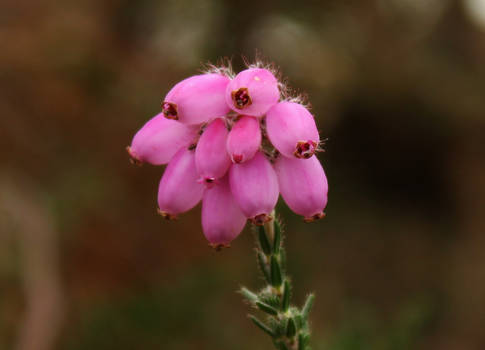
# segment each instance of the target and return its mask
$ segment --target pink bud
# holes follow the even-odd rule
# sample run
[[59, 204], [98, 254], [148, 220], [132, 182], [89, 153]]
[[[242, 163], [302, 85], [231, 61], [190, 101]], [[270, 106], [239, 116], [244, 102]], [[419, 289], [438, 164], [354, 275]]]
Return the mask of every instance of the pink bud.
[[202, 201], [202, 225], [204, 234], [213, 247], [218, 248], [228, 246], [231, 241], [239, 235], [245, 225], [246, 219], [234, 199], [230, 190], [227, 175], [212, 187], [205, 190]]
[[203, 181], [207, 184], [213, 184], [214, 181], [224, 176], [231, 164], [231, 160], [226, 150], [226, 143], [228, 132], [224, 122], [221, 118], [217, 118], [208, 125], [200, 138], [196, 148], [195, 160], [198, 173]]
[[254, 117], [248, 116], [242, 116], [234, 125], [229, 133], [227, 141], [227, 151], [234, 163], [242, 163], [252, 158], [259, 148], [261, 144], [261, 133], [259, 124], [259, 120]]
[[275, 161], [275, 168], [278, 178], [280, 191], [283, 198], [289, 207], [296, 213], [305, 217], [305, 221], [312, 221], [324, 217], [323, 210], [327, 203], [328, 183], [323, 169], [318, 159], [314, 156], [308, 159], [298, 159], [293, 157], [289, 158], [281, 156]]
[[126, 148], [131, 157], [133, 162], [138, 163], [147, 162], [156, 165], [167, 164], [173, 156], [181, 147], [185, 147], [189, 145], [193, 142], [197, 134], [197, 129], [187, 126], [174, 120], [167, 119], [161, 113], [151, 119], [134, 135], [131, 146]]
[[269, 110], [266, 116], [266, 127], [268, 136], [271, 142], [277, 150], [287, 157], [310, 158], [314, 153], [320, 141], [319, 134], [313, 117], [307, 109], [300, 104], [292, 102], [280, 102]]
[[244, 214], [256, 224], [262, 225], [271, 218], [270, 214], [274, 208], [278, 199], [279, 193], [277, 177], [272, 165], [261, 152], [257, 152], [253, 158], [242, 164], [233, 164], [229, 172], [230, 187], [236, 201]]
[[162, 216], [169, 219], [173, 219], [179, 214], [189, 210], [195, 206], [201, 200], [204, 188], [204, 186], [198, 182], [198, 178], [195, 165], [195, 151], [183, 148], [177, 152], [168, 165], [164, 173], [160, 182], [158, 194], [158, 200], [159, 210]]
[[279, 99], [280, 95], [278, 87], [278, 81], [271, 72], [265, 69], [257, 68], [251, 68], [241, 72], [231, 81], [227, 87], [225, 96], [228, 105], [236, 112], [254, 116], [261, 116], [265, 114], [271, 106], [275, 104]]
[[178, 120], [185, 124], [201, 124], [215, 117], [220, 117], [226, 115], [229, 111], [224, 95], [230, 79], [220, 74], [213, 73], [193, 76], [186, 79], [175, 85], [167, 94], [162, 105], [162, 109], [166, 118]]

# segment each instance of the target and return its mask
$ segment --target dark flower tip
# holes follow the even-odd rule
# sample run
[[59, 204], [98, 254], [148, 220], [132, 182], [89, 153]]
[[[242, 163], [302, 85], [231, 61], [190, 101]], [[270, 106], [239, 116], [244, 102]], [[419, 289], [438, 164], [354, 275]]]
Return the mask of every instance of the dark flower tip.
[[256, 217], [250, 219], [253, 224], [258, 226], [262, 226], [266, 223], [272, 220], [272, 216], [267, 214], [262, 214], [255, 216]]
[[232, 99], [234, 103], [234, 106], [238, 109], [242, 109], [251, 105], [252, 103], [251, 97], [250, 97], [248, 89], [244, 87], [243, 87], [231, 92]]
[[218, 252], [225, 248], [229, 248], [231, 247], [230, 244], [222, 243], [209, 243], [209, 246], [213, 248], [214, 250]]
[[213, 177], [206, 177], [202, 179], [202, 181], [205, 185], [208, 188], [212, 188], [216, 183], [216, 179]]
[[144, 163], [143, 162], [132, 150], [130, 146], [127, 146], [126, 149], [130, 157], [130, 162], [135, 165], [140, 166]]
[[309, 217], [305, 217], [303, 220], [308, 223], [316, 221], [325, 217], [326, 215], [325, 213], [321, 212], [316, 214], [315, 214]]
[[165, 219], [171, 221], [177, 220], [178, 219], [176, 215], [170, 214], [161, 210], [158, 207], [157, 210], [158, 214], [162, 216]]
[[296, 146], [296, 148], [294, 154], [297, 158], [303, 159], [307, 159], [313, 156], [317, 148], [317, 144], [316, 142], [312, 140], [307, 140], [309, 141], [299, 141]]
[[233, 155], [232, 159], [234, 163], [241, 163], [243, 160], [243, 155], [242, 155], [236, 154], [238, 155]]
[[169, 119], [177, 120], [179, 119], [178, 116], [177, 105], [173, 103], [167, 102], [163, 102], [162, 105], [162, 111], [165, 117]]

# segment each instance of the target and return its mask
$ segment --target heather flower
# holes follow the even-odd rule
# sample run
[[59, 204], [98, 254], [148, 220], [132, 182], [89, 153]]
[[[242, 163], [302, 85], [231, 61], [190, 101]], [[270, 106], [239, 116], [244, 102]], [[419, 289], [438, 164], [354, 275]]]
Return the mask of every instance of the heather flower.
[[236, 112], [259, 117], [265, 114], [271, 106], [278, 102], [280, 95], [277, 78], [268, 70], [261, 68], [251, 68], [241, 72], [228, 84], [225, 95], [226, 100], [231, 109]]
[[[315, 154], [320, 142], [319, 134], [312, 114], [300, 103], [301, 99], [288, 96], [290, 89], [276, 79], [272, 72], [259, 66], [242, 71], [234, 77], [230, 68], [211, 67], [206, 74], [193, 76], [178, 83], [167, 94], [162, 104], [162, 112], [147, 122], [135, 135], [128, 151], [134, 163], [148, 162], [156, 165], [169, 163], [159, 183], [158, 204], [160, 214], [167, 219], [173, 219], [202, 202], [201, 219], [203, 233], [211, 246], [218, 250], [229, 245], [242, 231], [248, 219], [258, 226], [256, 254], [259, 266], [267, 285], [257, 294], [243, 287], [241, 292], [251, 305], [269, 316], [264, 322], [251, 315], [251, 320], [273, 338], [273, 343], [277, 349], [293, 349], [308, 350], [310, 337], [308, 315], [315, 297], [310, 293], [301, 309], [290, 303], [292, 286], [285, 270], [285, 259], [281, 226], [273, 213], [280, 193], [291, 210], [304, 217], [304, 221], [309, 222], [323, 217], [327, 201], [328, 184], [325, 173]], [[284, 100], [280, 102], [280, 89]]]
[[284, 101], [275, 105], [267, 112], [266, 119], [266, 128], [268, 136], [271, 142], [277, 150], [287, 157], [310, 158], [315, 152], [320, 141], [319, 134], [313, 117], [305, 107], [297, 103]]
[[268, 69], [252, 67], [241, 72], [231, 79], [226, 69], [214, 69], [206, 74], [193, 76], [178, 83], [167, 94], [162, 105], [162, 112], [150, 120], [136, 133], [131, 144], [127, 149], [134, 163], [148, 162], [155, 165], [168, 164], [160, 182], [158, 196], [159, 211], [166, 218], [173, 218], [193, 208], [202, 198], [202, 225], [204, 234], [214, 247], [227, 246], [242, 230], [247, 219], [260, 226], [269, 221], [281, 191], [283, 199], [294, 212], [311, 221], [324, 216], [323, 211], [326, 205], [328, 185], [323, 169], [314, 154], [320, 142], [319, 134], [313, 116], [304, 106], [285, 95], [285, 100], [280, 102], [280, 86], [283, 92], [289, 91]]
[[158, 194], [158, 201], [159, 211], [162, 216], [168, 219], [174, 219], [179, 214], [187, 211], [193, 208], [202, 198], [204, 186], [198, 180], [195, 163], [195, 151], [184, 147], [177, 152], [168, 165], [161, 179]]
[[262, 137], [258, 118], [247, 116], [243, 116], [238, 120], [236, 121], [228, 135], [227, 142], [227, 151], [229, 154], [233, 163], [242, 163], [252, 158], [258, 150], [261, 144]]
[[231, 164], [231, 160], [226, 150], [226, 144], [228, 133], [228, 131], [222, 118], [217, 118], [208, 125], [200, 138], [196, 148], [195, 155], [196, 168], [201, 180], [208, 185], [213, 184], [218, 179], [224, 176]]
[[246, 222], [246, 218], [237, 204], [231, 192], [227, 176], [225, 176], [210, 188], [206, 188], [202, 201], [202, 223], [203, 233], [212, 246], [218, 249], [229, 246], [230, 242], [237, 237], [244, 227]]
[[177, 120], [185, 124], [200, 124], [216, 117], [221, 117], [225, 115], [229, 112], [230, 108], [225, 102], [225, 92], [230, 80], [229, 78], [221, 74], [212, 73], [212, 74], [195, 75], [184, 80], [175, 85], [167, 94], [162, 104], [162, 111], [166, 118]]
[[257, 152], [253, 158], [241, 164], [234, 164], [231, 168], [229, 173], [230, 185], [233, 196], [244, 214], [256, 224], [260, 225], [266, 222], [270, 219], [270, 214], [274, 208], [278, 199], [279, 194], [277, 177], [272, 165], [261, 152]]
[[300, 215], [304, 216], [305, 221], [312, 221], [324, 217], [323, 211], [327, 203], [327, 199], [328, 185], [325, 173], [318, 159], [314, 156], [308, 159], [300, 159], [281, 156], [275, 161], [275, 168], [278, 178], [280, 192], [284, 200], [291, 210]]
[[191, 144], [195, 140], [197, 133], [196, 129], [185, 125], [174, 120], [166, 119], [162, 112], [148, 121], [135, 135], [130, 146], [126, 148], [131, 158], [134, 163], [140, 163], [147, 162], [154, 165], [159, 165], [168, 163], [173, 156], [181, 147], [185, 147]]

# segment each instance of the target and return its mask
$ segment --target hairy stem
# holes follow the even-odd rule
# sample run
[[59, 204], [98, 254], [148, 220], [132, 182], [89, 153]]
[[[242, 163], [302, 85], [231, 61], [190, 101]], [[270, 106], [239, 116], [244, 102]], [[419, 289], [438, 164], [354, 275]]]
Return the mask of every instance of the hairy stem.
[[291, 305], [291, 298], [292, 284], [285, 271], [285, 252], [283, 248], [283, 236], [279, 219], [273, 219], [262, 226], [255, 226], [257, 241], [256, 253], [257, 261], [266, 284], [259, 292], [253, 292], [243, 286], [240, 291], [248, 303], [265, 315], [265, 319], [261, 320], [253, 315], [249, 316], [255, 325], [271, 337], [275, 348], [281, 350], [310, 350], [309, 344], [310, 334], [308, 320], [309, 313], [314, 300], [314, 295], [310, 293], [302, 309]]

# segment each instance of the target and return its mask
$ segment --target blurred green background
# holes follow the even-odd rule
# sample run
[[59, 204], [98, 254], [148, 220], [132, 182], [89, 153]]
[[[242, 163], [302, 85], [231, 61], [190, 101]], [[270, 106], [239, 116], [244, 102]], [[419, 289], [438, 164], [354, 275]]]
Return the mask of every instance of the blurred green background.
[[173, 84], [197, 71], [203, 63], [229, 56], [237, 70], [243, 68], [243, 56], [253, 60], [257, 52], [280, 67], [294, 88], [309, 95], [322, 137], [328, 139], [322, 159], [331, 186], [326, 220], [306, 225], [281, 202], [277, 205], [286, 225], [289, 272], [295, 284], [294, 302], [301, 303], [309, 290], [317, 294], [312, 320], [314, 349], [342, 350], [427, 349], [452, 350], [485, 349], [485, 63], [485, 0], [396, 0], [312, 1], [78, 0], [54, 1], [2, 0], [0, 10], [0, 348], [25, 350], [144, 349], [270, 349], [270, 341], [245, 318], [249, 311], [236, 291], [242, 283], [253, 289], [261, 285], [253, 253], [253, 237], [248, 227], [227, 251], [212, 252], [201, 232], [199, 206], [175, 222], [165, 222], [156, 213], [156, 191], [162, 168], [130, 166], [125, 148], [138, 128], [160, 110], [160, 101]]

